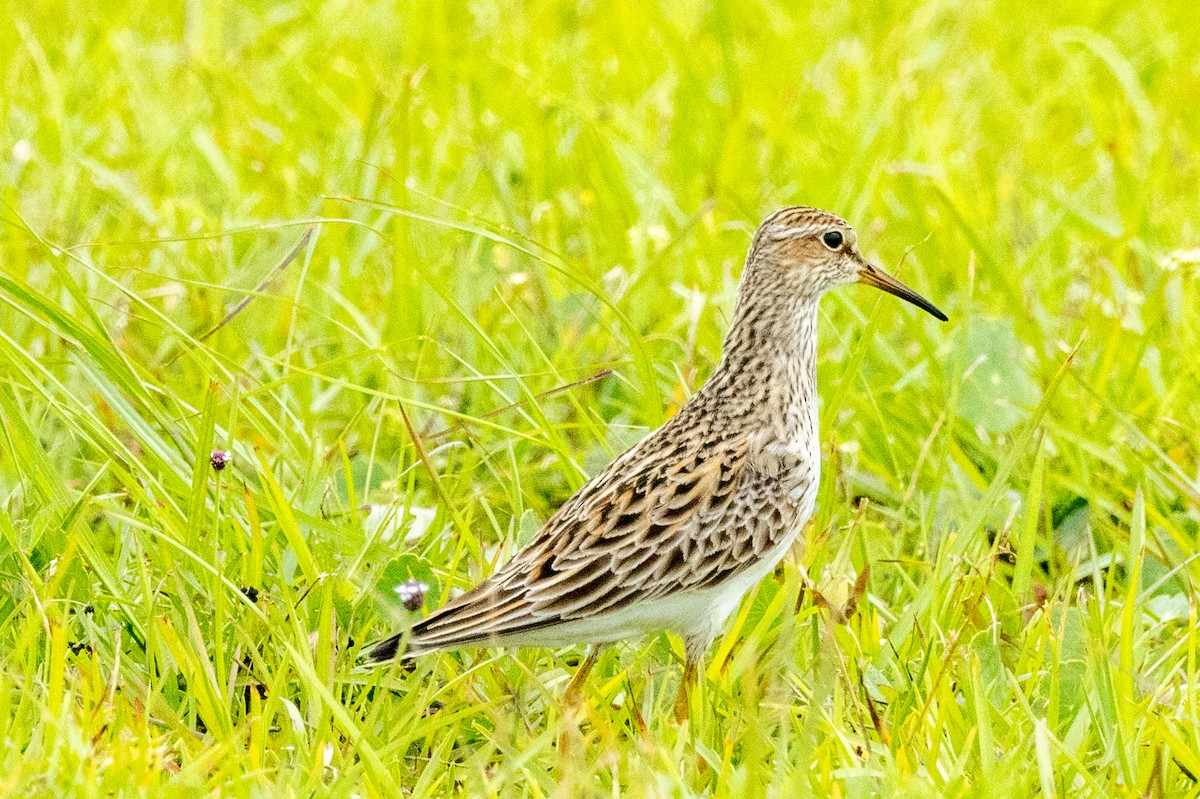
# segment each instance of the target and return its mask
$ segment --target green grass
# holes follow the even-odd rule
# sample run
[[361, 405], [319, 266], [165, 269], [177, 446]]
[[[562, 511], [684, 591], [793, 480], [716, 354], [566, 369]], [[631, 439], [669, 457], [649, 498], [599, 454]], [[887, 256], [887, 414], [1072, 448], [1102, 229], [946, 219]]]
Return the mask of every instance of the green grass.
[[[440, 796], [1196, 796], [1200, 790], [1197, 596], [1200, 556], [1200, 285], [1200, 28], [1185, 3], [935, 4], [647, 3], [195, 3], [116, 3], [86, 14], [69, 3], [4, 3], [0, 50], [0, 793], [25, 795]], [[355, 670], [361, 644], [411, 619], [390, 589], [413, 574], [431, 584], [429, 607], [501, 564], [587, 476], [674, 411], [716, 363], [750, 231], [775, 206], [800, 202], [835, 210], [856, 225], [864, 250], [950, 313], [948, 326], [867, 288], [840, 289], [822, 305], [823, 485], [806, 544], [745, 602], [712, 654], [693, 725], [667, 724], [682, 650], [665, 635], [609, 651], [593, 675], [585, 718], [565, 721], [556, 700], [580, 651], [485, 652], [424, 657], [415, 669]], [[232, 450], [229, 469], [211, 469], [211, 450]], [[870, 567], [864, 593], [847, 615], [856, 578]], [[413, 510], [432, 522], [413, 536]]]

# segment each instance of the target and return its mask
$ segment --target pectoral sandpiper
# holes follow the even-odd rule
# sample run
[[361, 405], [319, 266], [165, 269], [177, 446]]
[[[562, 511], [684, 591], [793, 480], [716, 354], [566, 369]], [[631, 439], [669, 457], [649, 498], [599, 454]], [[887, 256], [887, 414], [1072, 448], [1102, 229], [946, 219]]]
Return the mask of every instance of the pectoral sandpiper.
[[567, 691], [575, 697], [604, 644], [665, 630], [682, 636], [686, 655], [684, 675], [674, 710], [681, 721], [688, 713], [689, 686], [706, 651], [743, 595], [781, 561], [814, 509], [820, 463], [816, 374], [818, 301], [828, 289], [855, 282], [866, 283], [903, 298], [945, 322], [946, 316], [927, 300], [867, 260], [858, 252], [854, 230], [839, 216], [811, 207], [786, 207], [766, 218], [752, 239], [721, 361], [705, 384], [673, 418], [620, 456], [563, 504], [528, 545], [490, 577], [403, 632], [373, 645], [366, 657], [371, 663], [391, 660], [404, 642], [406, 657], [442, 649], [490, 646], [564, 646], [589, 644], [588, 654]]

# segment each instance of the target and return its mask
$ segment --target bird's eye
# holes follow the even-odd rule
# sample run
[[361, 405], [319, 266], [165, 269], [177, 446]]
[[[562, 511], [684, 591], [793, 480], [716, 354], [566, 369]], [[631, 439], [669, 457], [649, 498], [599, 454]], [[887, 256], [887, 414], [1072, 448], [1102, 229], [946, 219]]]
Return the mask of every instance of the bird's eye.
[[831, 250], [836, 250], [840, 248], [843, 243], [843, 235], [840, 231], [832, 230], [825, 233], [821, 238], [825, 246]]

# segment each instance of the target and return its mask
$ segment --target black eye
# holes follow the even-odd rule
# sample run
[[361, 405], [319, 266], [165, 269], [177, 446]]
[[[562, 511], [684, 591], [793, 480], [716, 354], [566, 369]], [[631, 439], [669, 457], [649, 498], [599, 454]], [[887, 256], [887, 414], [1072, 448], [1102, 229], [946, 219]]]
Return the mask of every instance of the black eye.
[[822, 242], [831, 250], [837, 250], [843, 244], [843, 236], [841, 232], [836, 230], [831, 230], [822, 235]]

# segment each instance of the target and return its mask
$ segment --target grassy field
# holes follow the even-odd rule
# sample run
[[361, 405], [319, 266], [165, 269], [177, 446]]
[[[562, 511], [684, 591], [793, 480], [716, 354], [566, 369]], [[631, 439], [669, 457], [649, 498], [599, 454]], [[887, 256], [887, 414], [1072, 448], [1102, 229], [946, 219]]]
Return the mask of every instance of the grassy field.
[[[0, 46], [0, 795], [308, 796], [1150, 797], [1200, 794], [1198, 579], [1200, 575], [1200, 284], [1200, 28], [1186, 3], [945, 3], [691, 3], [219, 2], [7, 3]], [[429, 584], [428, 609], [501, 564], [586, 477], [677, 409], [716, 363], [750, 233], [766, 212], [793, 202], [830, 208], [856, 225], [864, 251], [944, 308], [948, 325], [868, 288], [840, 289], [822, 304], [823, 484], [806, 543], [743, 604], [711, 655], [692, 724], [668, 723], [683, 651], [666, 635], [609, 650], [594, 673], [582, 719], [565, 718], [558, 699], [581, 650], [451, 653], [372, 672], [354, 667], [363, 644], [414, 618], [391, 589], [413, 576]], [[228, 467], [214, 470], [212, 451], [230, 451]]]

